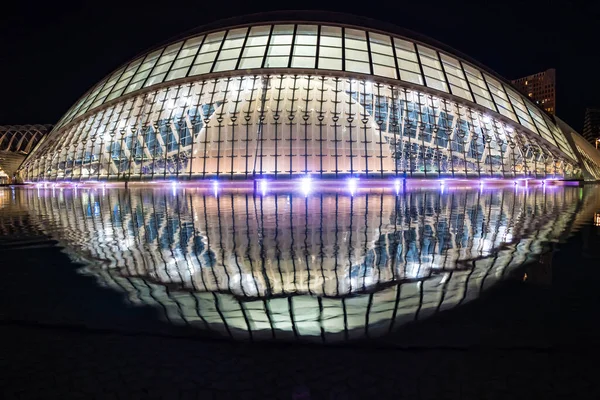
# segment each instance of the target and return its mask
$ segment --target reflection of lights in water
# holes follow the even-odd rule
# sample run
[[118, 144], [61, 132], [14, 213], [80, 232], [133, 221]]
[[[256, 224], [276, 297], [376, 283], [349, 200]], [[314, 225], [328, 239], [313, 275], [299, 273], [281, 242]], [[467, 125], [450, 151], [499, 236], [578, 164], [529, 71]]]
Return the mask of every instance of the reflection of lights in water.
[[449, 279], [450, 278], [450, 274], [445, 272], [441, 274], [442, 278], [439, 283], [442, 284], [446, 283]]
[[263, 285], [259, 284], [253, 275], [245, 273], [241, 274], [236, 274], [232, 276], [229, 281], [229, 285], [231, 288], [231, 292], [239, 296], [243, 296], [254, 297], [264, 295], [264, 289]]
[[409, 261], [407, 261], [405, 267], [405, 278], [410, 279], [414, 279], [419, 278], [421, 263], [417, 262]]
[[445, 185], [445, 181], [443, 180], [441, 181], [440, 182], [440, 193], [443, 194], [444, 192]]
[[125, 238], [119, 242], [119, 247], [123, 250], [127, 250], [134, 244], [134, 240], [132, 238], [128, 237], [126, 238]]
[[401, 187], [401, 183], [399, 179], [396, 179], [394, 182], [395, 192], [397, 196], [400, 192]]
[[493, 244], [494, 244], [491, 240], [487, 239], [481, 239], [480, 242], [480, 252], [484, 255], [488, 255], [493, 248]]
[[215, 197], [219, 196], [218, 195], [219, 189], [219, 185], [218, 181], [214, 181], [212, 187], [213, 185], [213, 192]]

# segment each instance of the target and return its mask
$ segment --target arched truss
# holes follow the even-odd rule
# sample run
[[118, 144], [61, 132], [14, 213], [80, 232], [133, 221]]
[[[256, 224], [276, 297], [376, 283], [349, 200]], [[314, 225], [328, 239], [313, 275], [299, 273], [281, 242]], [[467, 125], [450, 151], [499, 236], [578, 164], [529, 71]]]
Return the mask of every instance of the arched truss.
[[42, 139], [51, 129], [51, 125], [8, 125], [6, 126], [0, 126], [0, 182], [5, 183], [6, 179], [11, 180], [27, 156], [38, 144]]
[[51, 125], [43, 125], [36, 124], [32, 125], [10, 125], [0, 126], [0, 151], [16, 152], [28, 154], [37, 144], [45, 134], [47, 134], [51, 129]]

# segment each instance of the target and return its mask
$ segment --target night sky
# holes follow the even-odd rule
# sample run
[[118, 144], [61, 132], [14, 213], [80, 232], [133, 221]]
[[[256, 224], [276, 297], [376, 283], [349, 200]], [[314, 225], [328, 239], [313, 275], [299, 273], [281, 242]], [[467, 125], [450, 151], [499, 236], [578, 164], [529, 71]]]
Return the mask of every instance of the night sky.
[[135, 3], [103, 1], [77, 5], [48, 2], [39, 5], [31, 2], [15, 2], [0, 12], [0, 59], [1, 85], [0, 124], [55, 123], [84, 92], [110, 72], [146, 49], [195, 27], [223, 18], [265, 11], [300, 9], [317, 9], [351, 13], [381, 20], [427, 35], [465, 53], [509, 80], [553, 67], [557, 69], [557, 115], [578, 130], [582, 127], [585, 106], [600, 106], [600, 1], [588, 1], [579, 5], [555, 1], [518, 2], [497, 0], [462, 3], [453, 1], [438, 2], [422, 0], [366, 1], [353, 6], [351, 1], [328, 2], [282, 1], [276, 4], [254, 1], [163, 1], [155, 6], [152, 2]]

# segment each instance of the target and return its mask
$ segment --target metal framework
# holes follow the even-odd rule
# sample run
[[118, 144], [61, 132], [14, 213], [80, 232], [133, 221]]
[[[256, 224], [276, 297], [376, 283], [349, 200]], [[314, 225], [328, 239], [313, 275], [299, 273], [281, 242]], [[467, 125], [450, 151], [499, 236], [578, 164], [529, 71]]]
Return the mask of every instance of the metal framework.
[[237, 338], [252, 339], [298, 339], [332, 341], [380, 335], [408, 322], [463, 304], [475, 298], [529, 260], [543, 252], [546, 244], [567, 234], [575, 214], [583, 212], [578, 188], [539, 187], [498, 190], [442, 192], [436, 191], [409, 192], [396, 196], [382, 194], [301, 196], [281, 195], [263, 196], [232, 194], [217, 197], [189, 191], [123, 190], [79, 190], [37, 189], [19, 192], [19, 200], [36, 217], [44, 220], [45, 233], [60, 241], [75, 260], [104, 260], [101, 264], [87, 262], [84, 272], [124, 294], [130, 303], [159, 308], [166, 320]]
[[200, 34], [163, 46], [131, 61], [94, 86], [65, 114], [47, 140], [26, 162], [21, 172], [27, 180], [46, 180], [208, 178], [248, 178], [255, 175], [288, 178], [298, 175], [387, 177], [393, 175], [433, 177], [570, 177], [578, 162], [564, 135], [552, 118], [501, 78], [450, 53], [409, 38], [352, 26], [297, 22], [238, 26]]
[[9, 181], [13, 176], [26, 157], [31, 151], [52, 128], [52, 125], [8, 125], [4, 126], [0, 126], [0, 181], [4, 180]]

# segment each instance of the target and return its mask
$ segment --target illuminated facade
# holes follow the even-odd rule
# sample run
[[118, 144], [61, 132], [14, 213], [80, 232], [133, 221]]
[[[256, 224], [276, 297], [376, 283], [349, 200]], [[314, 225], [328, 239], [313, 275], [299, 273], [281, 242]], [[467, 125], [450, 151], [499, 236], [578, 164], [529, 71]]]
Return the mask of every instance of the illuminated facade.
[[0, 183], [7, 183], [12, 181], [17, 170], [34, 147], [39, 143], [43, 136], [52, 129], [52, 125], [6, 125], [0, 127]]
[[368, 178], [407, 177], [510, 178], [514, 177], [555, 178], [573, 177], [578, 167], [574, 152], [552, 118], [496, 74], [445, 50], [408, 37], [356, 26], [316, 22], [283, 21], [271, 23], [237, 24], [192, 35], [151, 51], [127, 63], [89, 90], [62, 118], [52, 132], [24, 164], [20, 172], [26, 181], [96, 180], [229, 179], [250, 179], [257, 176], [284, 178], [309, 175], [321, 178], [356, 176]]
[[572, 146], [576, 151], [575, 153], [581, 166], [580, 170], [581, 178], [586, 181], [600, 181], [600, 152], [583, 136], [579, 134], [571, 127], [559, 118], [557, 116], [555, 119], [560, 128], [569, 140]]

